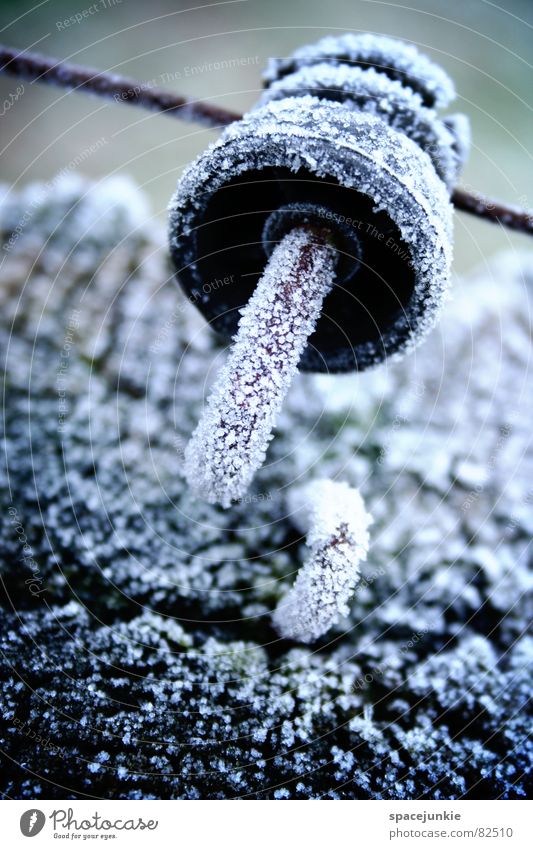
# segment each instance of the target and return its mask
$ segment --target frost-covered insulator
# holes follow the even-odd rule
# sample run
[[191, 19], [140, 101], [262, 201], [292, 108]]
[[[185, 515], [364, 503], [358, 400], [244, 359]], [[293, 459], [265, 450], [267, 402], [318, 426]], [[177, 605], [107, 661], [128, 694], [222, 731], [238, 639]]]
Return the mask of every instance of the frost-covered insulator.
[[279, 603], [272, 617], [273, 626], [281, 637], [309, 643], [326, 633], [332, 625], [349, 612], [348, 603], [352, 597], [360, 576], [358, 564], [366, 559], [369, 543], [368, 527], [373, 519], [366, 511], [360, 492], [346, 483], [327, 480], [317, 480], [291, 491], [288, 501], [297, 526], [307, 535], [306, 539], [310, 552], [309, 558], [299, 571], [293, 587]]
[[467, 123], [461, 116], [439, 117], [436, 111], [454, 98], [454, 87], [445, 72], [411, 46], [388, 38], [369, 35], [347, 35], [327, 38], [283, 60], [272, 60], [265, 76], [267, 87], [258, 106], [233, 125], [185, 171], [170, 205], [170, 249], [181, 285], [215, 330], [229, 340], [236, 332], [241, 310], [253, 293], [273, 244], [266, 234], [276, 232], [280, 219], [303, 207], [309, 220], [330, 228], [339, 256], [335, 285], [324, 303], [322, 314], [298, 367], [311, 372], [362, 370], [408, 350], [420, 341], [435, 322], [449, 283], [452, 246], [450, 191], [468, 148]]
[[332, 65], [346, 65], [373, 68], [387, 75], [390, 79], [397, 80], [420, 96], [427, 107], [446, 107], [455, 98], [455, 90], [452, 82], [444, 70], [420, 53], [415, 46], [386, 36], [367, 33], [358, 34], [346, 33], [340, 36], [326, 36], [316, 43], [299, 48], [290, 57], [279, 59], [271, 59], [263, 76], [266, 85], [270, 85], [275, 81], [300, 69], [322, 62], [326, 62]]

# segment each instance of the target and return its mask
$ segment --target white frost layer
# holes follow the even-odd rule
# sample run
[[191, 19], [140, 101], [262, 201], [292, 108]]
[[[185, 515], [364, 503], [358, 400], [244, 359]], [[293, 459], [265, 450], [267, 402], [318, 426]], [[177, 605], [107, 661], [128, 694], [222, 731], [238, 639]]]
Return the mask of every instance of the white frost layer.
[[[341, 102], [350, 108], [370, 113], [379, 117], [395, 129], [404, 133], [426, 151], [432, 160], [439, 175], [451, 189], [455, 183], [461, 166], [466, 158], [469, 146], [468, 119], [460, 114], [441, 121], [435, 109], [424, 107], [421, 95], [408, 87], [371, 67], [367, 68], [343, 64], [334, 65], [323, 62], [304, 67], [275, 81], [265, 90], [259, 102], [259, 106], [289, 97], [300, 97], [309, 94], [323, 99]], [[456, 145], [456, 135], [460, 133], [460, 143]]]
[[307, 543], [310, 550], [310, 557], [299, 571], [294, 585], [285, 598], [281, 600], [272, 617], [273, 624], [281, 637], [311, 643], [328, 631], [330, 627], [349, 612], [348, 602], [352, 596], [359, 578], [359, 563], [366, 559], [369, 543], [368, 527], [373, 519], [366, 511], [360, 492], [346, 483], [327, 480], [319, 480], [298, 488], [291, 493], [289, 501], [291, 508], [298, 512], [296, 516], [308, 526]]
[[242, 314], [229, 359], [220, 374], [206, 408], [185, 452], [185, 472], [188, 482], [195, 493], [212, 503], [218, 502], [226, 506], [244, 495], [256, 471], [264, 461], [272, 430], [309, 336], [313, 331], [321, 311], [323, 301], [334, 283], [335, 248], [301, 228], [295, 228], [275, 248], [263, 274]]
[[383, 73], [401, 80], [403, 85], [421, 93], [427, 106], [446, 107], [455, 97], [454, 85], [446, 72], [418, 50], [414, 45], [384, 36], [367, 33], [346, 33], [340, 36], [327, 36], [314, 44], [301, 47], [286, 59], [271, 59], [263, 76], [264, 81], [268, 84], [295, 70], [324, 61], [328, 61], [333, 64], [346, 63], [352, 65], [361, 64], [366, 67], [371, 66]]

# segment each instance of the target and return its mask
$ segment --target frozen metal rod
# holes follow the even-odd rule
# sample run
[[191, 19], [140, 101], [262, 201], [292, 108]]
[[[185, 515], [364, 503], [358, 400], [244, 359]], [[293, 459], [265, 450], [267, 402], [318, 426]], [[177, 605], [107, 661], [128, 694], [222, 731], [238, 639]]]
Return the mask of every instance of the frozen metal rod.
[[456, 187], [451, 198], [456, 209], [478, 216], [492, 223], [498, 223], [506, 227], [526, 234], [533, 235], [533, 212], [510, 206], [502, 202], [468, 192]]
[[320, 315], [324, 299], [334, 285], [336, 254], [329, 230], [307, 225], [292, 229], [275, 248], [251, 297], [242, 311], [238, 329], [228, 360], [218, 376], [200, 421], [185, 451], [185, 473], [192, 490], [208, 501], [226, 506], [244, 495], [256, 471], [263, 463], [277, 417], [308, 340]]

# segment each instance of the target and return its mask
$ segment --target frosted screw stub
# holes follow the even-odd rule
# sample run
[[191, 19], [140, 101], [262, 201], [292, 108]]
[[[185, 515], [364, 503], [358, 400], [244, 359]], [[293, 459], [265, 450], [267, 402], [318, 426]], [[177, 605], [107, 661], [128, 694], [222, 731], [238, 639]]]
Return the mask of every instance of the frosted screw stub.
[[309, 558], [299, 572], [293, 587], [279, 603], [272, 617], [273, 626], [281, 637], [305, 643], [311, 643], [327, 632], [341, 618], [349, 613], [348, 603], [352, 596], [360, 576], [359, 564], [366, 559], [369, 543], [368, 527], [373, 519], [366, 511], [362, 497], [357, 489], [350, 487], [347, 483], [328, 480], [319, 480], [293, 490], [289, 498], [289, 507], [296, 512], [300, 528], [307, 533], [307, 544], [310, 550]]
[[200, 421], [185, 451], [185, 475], [194, 492], [211, 503], [219, 503], [226, 507], [244, 495], [257, 469], [262, 465], [277, 417], [310, 335], [314, 330], [325, 297], [333, 286], [336, 257], [328, 231], [309, 228], [294, 228], [275, 248], [249, 301], [242, 310], [238, 330], [227, 362], [218, 377]]
[[336, 280], [343, 284], [352, 279], [358, 272], [360, 265], [362, 251], [361, 244], [355, 229], [347, 225], [335, 215], [333, 211], [324, 206], [311, 203], [288, 203], [280, 207], [270, 214], [265, 223], [262, 234], [263, 247], [266, 256], [270, 256], [275, 246], [288, 232], [296, 227], [307, 226], [322, 228], [327, 227], [330, 231], [337, 250], [336, 261]]

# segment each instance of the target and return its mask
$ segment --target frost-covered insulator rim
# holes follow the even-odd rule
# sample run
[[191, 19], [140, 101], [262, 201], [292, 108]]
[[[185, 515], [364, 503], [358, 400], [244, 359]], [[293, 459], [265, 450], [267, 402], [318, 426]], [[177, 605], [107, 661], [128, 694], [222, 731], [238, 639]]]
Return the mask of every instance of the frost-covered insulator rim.
[[384, 36], [367, 33], [359, 34], [348, 33], [340, 36], [327, 36], [314, 44], [301, 47], [287, 58], [270, 59], [263, 76], [265, 87], [300, 68], [322, 62], [338, 65], [343, 63], [352, 66], [359, 65], [364, 68], [373, 67], [378, 72], [400, 81], [422, 97], [424, 105], [428, 107], [446, 107], [456, 96], [454, 84], [445, 71], [417, 49], [414, 45]]
[[467, 116], [461, 113], [452, 113], [454, 114], [444, 116], [442, 120], [453, 138], [453, 143], [452, 145], [458, 166], [458, 171], [457, 176], [466, 162], [470, 153], [471, 143], [471, 131], [470, 122]]
[[346, 483], [324, 479], [308, 483], [289, 492], [288, 503], [295, 523], [305, 535], [310, 556], [299, 570], [294, 584], [285, 597], [281, 599], [272, 616], [272, 624], [281, 637], [309, 644], [322, 636], [342, 617], [349, 614], [349, 604], [360, 577], [359, 564], [366, 559], [369, 545], [368, 528], [373, 519], [367, 512], [360, 492]]
[[[335, 102], [341, 102], [348, 108], [352, 108], [372, 114], [384, 120], [393, 128], [405, 134], [430, 156], [437, 172], [451, 191], [456, 182], [464, 157], [463, 151], [468, 148], [468, 138], [462, 133], [463, 144], [460, 153], [456, 145], [457, 134], [453, 125], [449, 126], [447, 120], [439, 117], [436, 111], [423, 105], [421, 96], [402, 84], [371, 68], [366, 69], [356, 66], [319, 63], [311, 66], [304, 66], [297, 71], [273, 82], [263, 94], [259, 102], [259, 107], [275, 100], [309, 95]], [[453, 116], [454, 120], [463, 117], [468, 122], [465, 116]]]
[[369, 368], [390, 357], [398, 357], [420, 343], [437, 321], [449, 284], [451, 260], [452, 209], [445, 186], [436, 173], [429, 157], [411, 140], [372, 115], [348, 110], [342, 105], [307, 96], [277, 101], [249, 113], [239, 122], [228, 127], [217, 141], [198, 157], [184, 173], [169, 206], [170, 248], [181, 283], [192, 298], [201, 299], [201, 279], [195, 277], [197, 252], [196, 235], [201, 212], [213, 195], [233, 179], [251, 170], [286, 167], [296, 172], [303, 166], [314, 177], [324, 178], [373, 198], [375, 209], [384, 211], [397, 226], [410, 251], [410, 261], [414, 274], [414, 287], [409, 301], [379, 337], [333, 353], [327, 365], [308, 348], [301, 362], [301, 369], [316, 371], [348, 371]]

